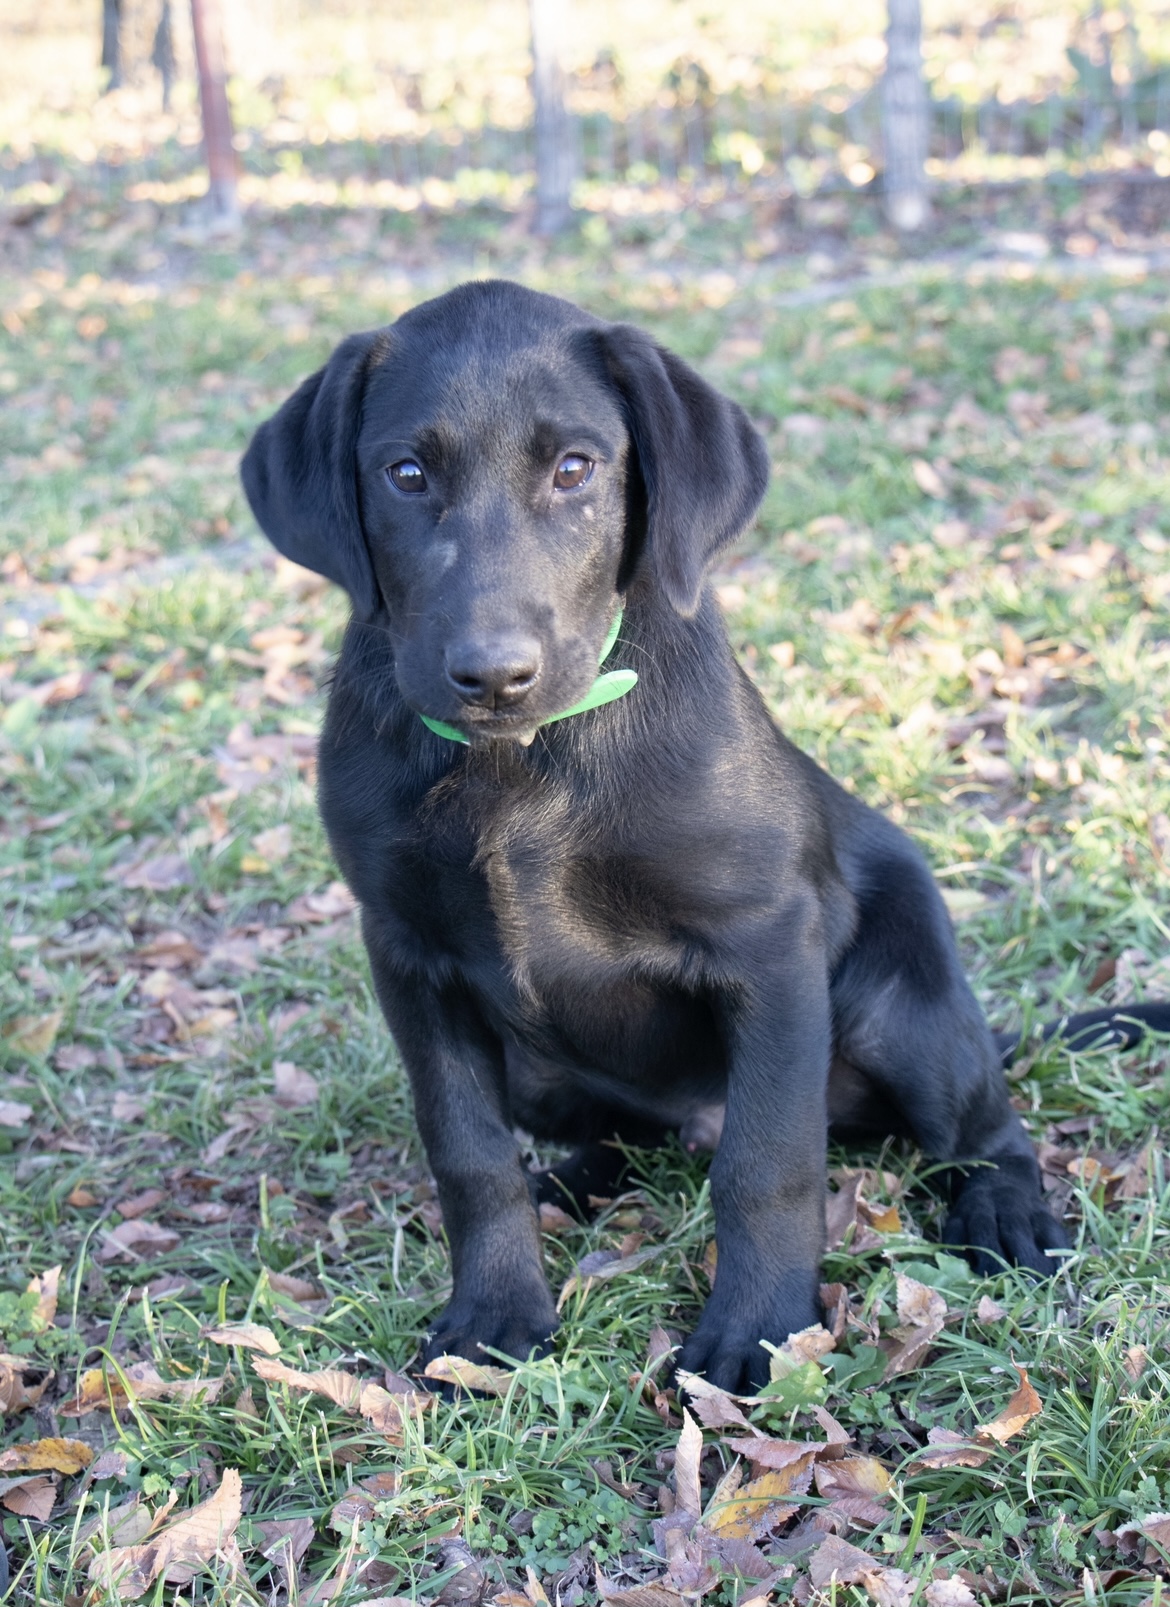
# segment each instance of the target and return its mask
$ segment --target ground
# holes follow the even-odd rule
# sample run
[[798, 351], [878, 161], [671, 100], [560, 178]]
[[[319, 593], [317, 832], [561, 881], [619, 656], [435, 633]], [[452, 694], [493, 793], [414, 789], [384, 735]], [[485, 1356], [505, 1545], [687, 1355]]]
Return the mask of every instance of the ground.
[[[397, 1059], [374, 1002], [350, 901], [330, 861], [313, 805], [313, 740], [345, 608], [338, 594], [276, 558], [250, 522], [235, 475], [248, 433], [347, 331], [379, 323], [470, 273], [506, 272], [647, 327], [745, 404], [771, 444], [774, 478], [759, 520], [717, 579], [734, 645], [790, 736], [917, 838], [944, 886], [978, 993], [996, 1026], [1024, 1027], [1064, 1010], [1170, 992], [1164, 884], [1170, 850], [1167, 284], [1132, 252], [1161, 242], [1160, 192], [1111, 187], [943, 199], [943, 253], [900, 253], [865, 200], [778, 209], [765, 197], [648, 220], [595, 216], [551, 247], [531, 244], [522, 217], [476, 208], [402, 217], [308, 208], [250, 218], [240, 239], [218, 243], [165, 213], [87, 199], [6, 225], [0, 266], [3, 505], [0, 511], [0, 889], [7, 965], [0, 975], [0, 1398], [5, 1408], [0, 1495], [18, 1602], [81, 1604], [140, 1594], [161, 1602], [436, 1600], [679, 1602], [1161, 1601], [1170, 1475], [1165, 1045], [1120, 1055], [1029, 1052], [1011, 1075], [1076, 1250], [1052, 1282], [975, 1277], [932, 1243], [942, 1208], [921, 1158], [909, 1149], [835, 1155], [825, 1335], [776, 1358], [774, 1395], [757, 1407], [698, 1396], [687, 1419], [658, 1359], [691, 1324], [715, 1270], [705, 1167], [676, 1149], [639, 1158], [636, 1186], [585, 1228], [549, 1213], [546, 1262], [564, 1312], [554, 1357], [434, 1398], [404, 1376], [449, 1284], [440, 1220]], [[1055, 255], [1041, 263], [983, 249], [1021, 230], [1046, 233]], [[737, 1412], [764, 1431], [769, 1449], [736, 1464]]]

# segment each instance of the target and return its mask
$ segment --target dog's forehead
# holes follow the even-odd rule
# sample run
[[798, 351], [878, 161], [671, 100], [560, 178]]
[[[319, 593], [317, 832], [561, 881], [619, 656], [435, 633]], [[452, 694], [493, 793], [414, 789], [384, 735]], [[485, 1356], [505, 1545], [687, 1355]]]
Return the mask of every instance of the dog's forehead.
[[364, 434], [398, 428], [414, 431], [442, 425], [462, 436], [513, 436], [530, 430], [535, 417], [571, 425], [589, 422], [604, 430], [621, 432], [621, 406], [599, 363], [590, 359], [589, 330], [604, 326], [568, 302], [502, 283], [468, 286], [414, 309], [388, 331], [385, 344], [367, 379]]

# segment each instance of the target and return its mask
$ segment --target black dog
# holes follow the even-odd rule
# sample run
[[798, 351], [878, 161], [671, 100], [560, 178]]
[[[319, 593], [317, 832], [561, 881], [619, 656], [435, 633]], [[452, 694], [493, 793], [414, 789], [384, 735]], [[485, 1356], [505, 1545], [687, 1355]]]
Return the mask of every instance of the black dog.
[[320, 805], [336, 856], [362, 907], [363, 931], [380, 999], [408, 1071], [450, 1242], [455, 1288], [427, 1351], [481, 1355], [481, 1345], [523, 1357], [556, 1328], [530, 1188], [513, 1129], [582, 1146], [558, 1179], [581, 1198], [615, 1180], [614, 1137], [645, 1145], [675, 1130], [718, 1137], [711, 1173], [719, 1253], [717, 1282], [681, 1362], [730, 1389], [759, 1385], [769, 1374], [762, 1345], [819, 1321], [818, 1267], [824, 1236], [826, 1134], [910, 1134], [928, 1155], [954, 1162], [948, 1241], [971, 1248], [981, 1269], [1013, 1261], [1046, 1273], [1065, 1237], [1044, 1206], [1033, 1149], [1010, 1105], [998, 1047], [962, 974], [949, 917], [924, 862], [907, 837], [840, 787], [780, 734], [733, 655], [704, 574], [756, 511], [769, 472], [764, 448], [743, 411], [634, 327], [605, 323], [560, 300], [500, 282], [468, 284], [413, 310], [390, 328], [350, 337], [257, 433], [242, 464], [245, 489], [260, 524], [282, 553], [344, 585], [353, 603], [320, 749]]

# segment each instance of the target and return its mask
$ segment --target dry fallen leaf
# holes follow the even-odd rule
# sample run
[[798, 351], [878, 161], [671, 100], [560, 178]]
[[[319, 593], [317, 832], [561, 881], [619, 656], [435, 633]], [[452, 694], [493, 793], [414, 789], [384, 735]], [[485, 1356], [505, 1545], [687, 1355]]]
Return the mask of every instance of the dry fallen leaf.
[[60, 1275], [62, 1270], [61, 1266], [56, 1266], [39, 1275], [33, 1277], [27, 1287], [27, 1292], [37, 1295], [37, 1304], [31, 1316], [31, 1324], [35, 1332], [42, 1332], [53, 1325], [57, 1311]]
[[662, 1252], [660, 1245], [625, 1255], [619, 1251], [606, 1249], [590, 1252], [579, 1261], [575, 1271], [564, 1284], [559, 1294], [556, 1306], [557, 1312], [561, 1311], [569, 1298], [580, 1289], [587, 1292], [593, 1283], [604, 1281], [636, 1269]]
[[222, 1376], [164, 1380], [151, 1362], [139, 1362], [126, 1367], [121, 1373], [103, 1368], [86, 1369], [81, 1375], [74, 1396], [58, 1404], [56, 1409], [60, 1415], [81, 1416], [97, 1410], [123, 1411], [131, 1401], [169, 1399], [215, 1401], [221, 1392], [226, 1378]]
[[432, 1359], [424, 1369], [424, 1376], [433, 1380], [488, 1395], [505, 1396], [516, 1377], [510, 1370], [497, 1366], [479, 1364], [458, 1355], [444, 1355]]
[[15, 1128], [23, 1126], [33, 1115], [33, 1107], [20, 1101], [0, 1100], [0, 1127]]
[[288, 857], [292, 850], [292, 828], [287, 824], [283, 824], [262, 831], [252, 838], [252, 846], [258, 855], [271, 864], [279, 863]]
[[925, 1587], [924, 1599], [929, 1607], [977, 1607], [977, 1599], [970, 1589], [958, 1575], [953, 1575], [948, 1578], [935, 1581]]
[[753, 1466], [753, 1470], [781, 1470], [798, 1463], [811, 1455], [823, 1455], [829, 1447], [817, 1442], [783, 1440], [759, 1435], [734, 1438], [725, 1438], [724, 1442], [733, 1453], [745, 1457]]
[[675, 1486], [675, 1508], [691, 1515], [697, 1520], [702, 1510], [700, 1467], [703, 1445], [701, 1429], [685, 1406], [682, 1411], [683, 1424], [676, 1447], [674, 1464]]
[[111, 1111], [114, 1120], [130, 1122], [140, 1120], [146, 1115], [147, 1106], [141, 1099], [125, 1090], [120, 1089], [115, 1091]]
[[0, 1453], [0, 1473], [31, 1472], [55, 1472], [67, 1475], [75, 1475], [85, 1470], [93, 1460], [94, 1452], [90, 1446], [81, 1441], [57, 1438], [47, 1438], [36, 1441], [12, 1446]]
[[134, 863], [115, 875], [123, 887], [129, 890], [167, 891], [191, 884], [193, 877], [192, 866], [183, 855], [171, 854], [159, 856]]
[[218, 1556], [234, 1568], [243, 1562], [234, 1536], [241, 1517], [241, 1478], [237, 1469], [225, 1469], [218, 1491], [182, 1516], [150, 1535], [144, 1544], [114, 1547], [92, 1559], [88, 1577], [96, 1584], [127, 1600], [140, 1596], [160, 1577], [170, 1584], [186, 1584]]
[[595, 1562], [595, 1583], [600, 1600], [604, 1603], [611, 1603], [615, 1607], [685, 1607], [688, 1598], [663, 1579], [628, 1587], [618, 1586], [606, 1579]]
[[258, 1357], [254, 1363], [256, 1373], [267, 1382], [281, 1382], [294, 1389], [323, 1395], [345, 1410], [364, 1416], [373, 1429], [396, 1443], [400, 1442], [403, 1430], [403, 1411], [430, 1403], [430, 1397], [419, 1394], [410, 1397], [396, 1396], [379, 1385], [359, 1379], [338, 1369], [326, 1369], [308, 1373], [301, 1372], [273, 1359]]
[[975, 1439], [984, 1442], [990, 1440], [1003, 1445], [1043, 1411], [1041, 1399], [1030, 1381], [1026, 1369], [1013, 1363], [1019, 1376], [1019, 1386], [1004, 1409], [990, 1423], [978, 1425], [975, 1430]]
[[52, 1047], [63, 1019], [63, 1012], [58, 1010], [37, 1016], [31, 1015], [19, 1015], [2, 1030], [10, 1051], [29, 1059], [41, 1059], [48, 1055]]
[[732, 1395], [698, 1375], [681, 1370], [675, 1375], [678, 1388], [684, 1393], [691, 1411], [705, 1428], [742, 1428], [750, 1431], [751, 1425]]
[[917, 1581], [904, 1571], [874, 1562], [869, 1570], [862, 1574], [861, 1581], [875, 1607], [910, 1607], [917, 1592]]
[[704, 1526], [721, 1537], [749, 1541], [760, 1539], [798, 1510], [799, 1503], [790, 1497], [804, 1495], [811, 1481], [815, 1454], [810, 1451], [805, 1457], [779, 1470], [768, 1472], [739, 1488], [731, 1498], [718, 1504], [713, 1501], [704, 1517]]
[[202, 1336], [218, 1344], [237, 1346], [248, 1349], [258, 1350], [269, 1356], [279, 1355], [280, 1344], [273, 1332], [265, 1326], [249, 1322], [243, 1322], [202, 1329]]
[[29, 1385], [24, 1382], [23, 1373], [41, 1370], [37, 1364], [25, 1358], [0, 1353], [0, 1417], [8, 1417], [34, 1406], [39, 1402], [47, 1387], [50, 1380], [46, 1378], [38, 1384]]
[[830, 1535], [809, 1558], [809, 1576], [814, 1587], [821, 1590], [835, 1581], [838, 1585], [858, 1583], [876, 1567], [874, 1558], [837, 1536]]
[[168, 1252], [180, 1243], [180, 1234], [144, 1219], [130, 1218], [104, 1234], [102, 1247], [95, 1253], [94, 1259], [99, 1262], [109, 1262], [119, 1258], [136, 1259]]
[[818, 1494], [832, 1503], [833, 1509], [853, 1522], [870, 1525], [880, 1523], [887, 1514], [882, 1503], [888, 1495], [891, 1482], [890, 1473], [879, 1460], [871, 1456], [849, 1456], [838, 1460], [818, 1462], [814, 1474]]
[[56, 1500], [56, 1487], [52, 1480], [41, 1475], [0, 1479], [0, 1504], [15, 1515], [43, 1522], [50, 1516]]
[[267, 1284], [275, 1294], [317, 1313], [323, 1310], [328, 1303], [328, 1297], [320, 1285], [314, 1281], [298, 1277], [290, 1274], [267, 1270]]
[[278, 1104], [289, 1109], [312, 1106], [317, 1100], [319, 1095], [319, 1085], [312, 1075], [297, 1067], [292, 1061], [276, 1060], [273, 1065], [274, 1096]]
[[971, 1467], [981, 1467], [993, 1454], [990, 1448], [979, 1445], [967, 1437], [953, 1430], [935, 1427], [928, 1430], [928, 1443], [906, 1467], [907, 1475], [922, 1471], [960, 1466]]
[[113, 1208], [124, 1219], [134, 1219], [142, 1216], [166, 1201], [167, 1195], [165, 1191], [159, 1188], [150, 1188], [134, 1196], [118, 1200]]

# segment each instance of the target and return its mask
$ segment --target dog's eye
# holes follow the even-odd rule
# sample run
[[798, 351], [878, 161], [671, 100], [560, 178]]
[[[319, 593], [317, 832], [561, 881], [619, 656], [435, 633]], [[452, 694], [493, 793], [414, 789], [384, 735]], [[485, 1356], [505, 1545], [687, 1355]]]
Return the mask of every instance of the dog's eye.
[[421, 466], [414, 460], [403, 460], [392, 465], [387, 471], [392, 484], [400, 491], [412, 494], [423, 493], [427, 488], [427, 482]]
[[594, 466], [591, 460], [576, 454], [567, 454], [558, 464], [554, 477], [554, 484], [557, 489], [564, 490], [576, 489], [586, 483], [590, 477]]

